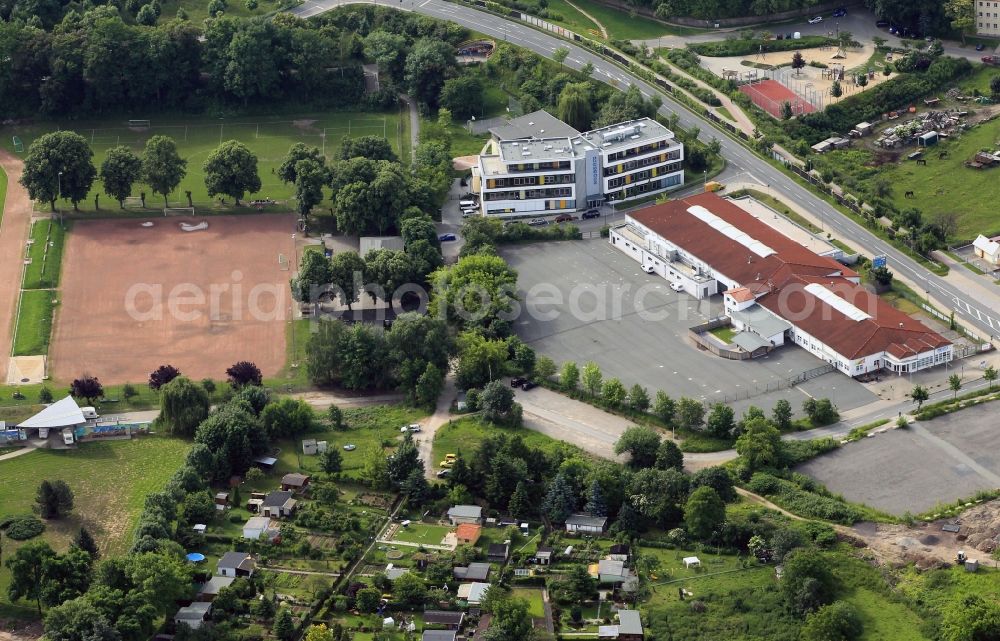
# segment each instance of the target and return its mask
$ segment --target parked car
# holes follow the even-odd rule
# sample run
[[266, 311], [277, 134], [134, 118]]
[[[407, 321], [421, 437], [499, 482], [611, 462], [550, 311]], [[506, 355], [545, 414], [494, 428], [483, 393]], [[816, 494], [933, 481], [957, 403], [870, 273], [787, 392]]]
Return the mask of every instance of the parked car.
[[439, 467], [444, 468], [450, 468], [454, 466], [455, 462], [454, 460], [448, 459], [444, 459], [446, 460], [442, 460], [439, 464]]
[[589, 219], [600, 218], [600, 212], [596, 209], [589, 209], [582, 215], [582, 219], [586, 220]]
[[520, 387], [524, 391], [528, 391], [538, 386], [537, 384], [531, 381], [525, 380]]
[[652, 274], [655, 273], [655, 269], [653, 265], [651, 264], [643, 264], [642, 267], [643, 271], [648, 274]]
[[975, 49], [976, 49], [977, 52], [980, 52], [984, 50], [985, 48], [986, 47], [982, 44], [977, 44]]
[[462, 213], [462, 218], [465, 219], [472, 217], [474, 215], [472, 212], [464, 211]]
[[819, 23], [823, 21], [823, 17], [821, 16], [816, 16], [808, 20], [809, 25], [810, 24], [815, 24]]
[[453, 470], [445, 468], [447, 469], [442, 469], [437, 472], [436, 474], [437, 478], [446, 478], [450, 476]]
[[418, 433], [422, 431], [422, 428], [420, 424], [410, 424], [408, 427], [408, 431], [412, 433]]
[[671, 282], [670, 287], [673, 291], [678, 292], [682, 292], [685, 290], [684, 289], [683, 285], [677, 282]]
[[545, 226], [549, 224], [547, 220], [542, 218], [533, 218], [528, 223], [529, 226]]
[[521, 386], [525, 381], [525, 379], [521, 377], [512, 377], [510, 384], [512, 388], [516, 388]]
[[346, 451], [354, 451], [357, 447], [353, 444], [347, 444], [342, 447]]
[[832, 13], [832, 17], [842, 17], [846, 16], [848, 12], [846, 8], [841, 7], [837, 9]]
[[567, 214], [561, 214], [554, 219], [555, 223], [560, 223], [574, 220], [574, 216]]
[[446, 233], [439, 236], [439, 241], [442, 242], [455, 241], [458, 239], [454, 233]]
[[459, 201], [460, 208], [469, 208], [478, 206], [478, 201], [470, 198], [468, 199], [463, 199]]

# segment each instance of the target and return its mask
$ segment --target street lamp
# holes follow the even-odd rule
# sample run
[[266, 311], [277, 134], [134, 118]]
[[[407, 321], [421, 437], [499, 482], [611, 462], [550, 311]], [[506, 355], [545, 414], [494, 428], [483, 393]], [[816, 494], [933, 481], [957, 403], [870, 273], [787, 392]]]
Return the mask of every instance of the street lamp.
[[57, 175], [57, 200], [61, 199], [61, 176], [63, 175], [63, 171], [59, 171]]

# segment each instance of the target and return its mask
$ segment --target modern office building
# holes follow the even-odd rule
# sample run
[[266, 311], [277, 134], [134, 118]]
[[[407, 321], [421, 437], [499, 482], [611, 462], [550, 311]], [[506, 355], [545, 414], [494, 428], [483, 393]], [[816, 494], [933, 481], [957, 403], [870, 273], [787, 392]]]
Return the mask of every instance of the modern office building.
[[771, 349], [789, 342], [796, 344], [851, 377], [882, 370], [902, 375], [952, 361], [954, 347], [947, 339], [860, 286], [860, 275], [829, 257], [817, 254], [749, 214], [729, 200], [707, 193], [648, 207], [628, 214], [625, 222], [610, 229], [609, 243], [641, 263], [647, 272], [661, 276], [698, 300], [720, 294], [734, 330], [745, 334], [747, 344]]
[[673, 132], [654, 120], [647, 118], [625, 122], [581, 133], [544, 111], [539, 111], [512, 120], [505, 125], [491, 129], [491, 137], [473, 170], [473, 190], [480, 194], [480, 208], [488, 216], [513, 217], [567, 213], [594, 207], [605, 202], [624, 201], [680, 187], [684, 181], [682, 144], [676, 141]]

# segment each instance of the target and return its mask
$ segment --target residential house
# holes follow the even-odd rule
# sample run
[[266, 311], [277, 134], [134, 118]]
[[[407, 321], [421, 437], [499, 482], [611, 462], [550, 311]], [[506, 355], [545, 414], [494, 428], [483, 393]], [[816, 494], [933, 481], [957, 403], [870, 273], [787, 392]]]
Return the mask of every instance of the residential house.
[[297, 505], [297, 501], [293, 497], [293, 492], [289, 490], [282, 490], [269, 493], [264, 499], [259, 508], [261, 516], [277, 518], [289, 517], [293, 515]]
[[465, 600], [471, 606], [476, 606], [480, 605], [486, 593], [490, 587], [490, 583], [476, 582], [471, 583], [464, 583], [459, 586], [457, 596], [460, 600]]
[[451, 525], [458, 525], [463, 523], [476, 524], [481, 524], [483, 516], [483, 507], [474, 505], [457, 505], [450, 508], [447, 513], [448, 518]]
[[603, 559], [598, 562], [596, 570], [596, 574], [600, 584], [619, 584], [622, 589], [626, 591], [630, 591], [634, 590], [637, 584], [637, 577], [625, 566], [624, 562], [610, 559]]
[[509, 557], [510, 547], [509, 543], [503, 543], [499, 544], [490, 544], [488, 548], [487, 557], [490, 562], [502, 564], [506, 563]]
[[224, 577], [251, 577], [255, 570], [256, 564], [256, 560], [251, 554], [244, 552], [228, 551], [218, 560], [217, 569], [218, 574]]
[[534, 562], [539, 565], [550, 565], [554, 556], [554, 550], [550, 547], [539, 547], [536, 552], [534, 558]]
[[469, 523], [462, 523], [457, 526], [455, 532], [456, 538], [459, 544], [464, 544], [475, 545], [481, 536], [482, 526]]
[[565, 524], [566, 531], [570, 533], [599, 534], [603, 533], [607, 525], [607, 517], [593, 516], [579, 512], [571, 515], [566, 519]]
[[243, 527], [243, 538], [253, 540], [265, 539], [271, 541], [277, 538], [280, 534], [279, 529], [270, 518], [263, 516], [249, 518]]
[[635, 610], [619, 610], [618, 613], [619, 624], [615, 625], [599, 626], [598, 639], [603, 640], [628, 641], [644, 641], [644, 633], [639, 612]]
[[228, 587], [235, 581], [235, 577], [231, 576], [214, 576], [206, 582], [200, 585], [196, 599], [197, 601], [206, 602], [211, 602], [217, 597], [222, 588]]
[[461, 628], [465, 614], [461, 612], [437, 610], [428, 610], [423, 613], [424, 626], [434, 626], [450, 630], [457, 630]]
[[979, 258], [984, 260], [992, 267], [1000, 266], [1000, 236], [992, 238], [988, 238], [980, 234], [973, 243], [975, 255]]
[[628, 544], [616, 544], [611, 546], [608, 557], [608, 559], [626, 562], [629, 560], [630, 548]]
[[308, 486], [310, 480], [310, 476], [299, 473], [290, 473], [283, 476], [281, 482], [281, 489], [286, 491], [301, 492]]
[[457, 580], [476, 581], [484, 581], [488, 580], [491, 567], [489, 563], [476, 562], [471, 563], [467, 566], [457, 566], [453, 567], [453, 575]]
[[212, 609], [212, 603], [203, 601], [195, 601], [191, 605], [180, 608], [174, 617], [174, 624], [178, 626], [185, 624], [193, 630], [200, 628], [207, 618]]
[[455, 630], [425, 630], [422, 634], [421, 641], [455, 641], [457, 633]]
[[228, 492], [219, 492], [215, 494], [214, 502], [217, 511], [222, 511], [228, 508], [230, 496]]

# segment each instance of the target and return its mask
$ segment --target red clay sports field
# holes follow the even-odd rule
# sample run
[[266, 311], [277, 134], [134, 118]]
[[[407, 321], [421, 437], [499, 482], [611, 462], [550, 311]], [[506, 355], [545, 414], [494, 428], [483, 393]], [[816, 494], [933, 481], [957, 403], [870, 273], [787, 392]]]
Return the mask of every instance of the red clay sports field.
[[797, 115], [814, 112], [816, 110], [813, 105], [784, 85], [774, 79], [766, 79], [761, 81], [740, 86], [739, 90], [748, 96], [759, 107], [763, 109], [776, 118], [781, 118], [781, 107], [784, 102], [791, 103], [793, 114]]

